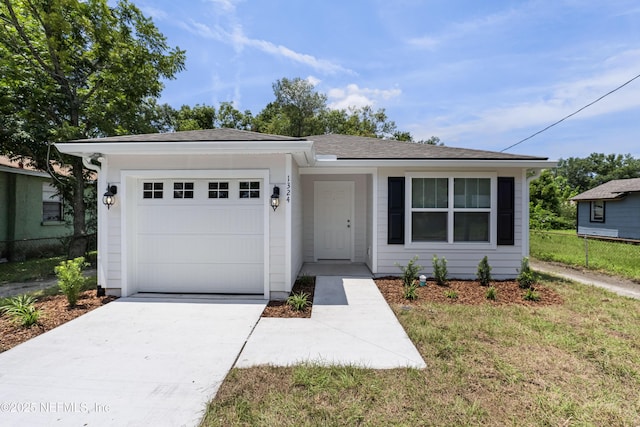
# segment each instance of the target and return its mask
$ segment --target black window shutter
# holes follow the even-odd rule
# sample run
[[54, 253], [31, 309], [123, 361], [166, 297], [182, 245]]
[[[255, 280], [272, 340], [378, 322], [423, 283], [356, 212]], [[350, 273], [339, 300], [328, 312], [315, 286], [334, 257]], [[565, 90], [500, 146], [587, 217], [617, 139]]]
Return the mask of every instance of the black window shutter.
[[498, 191], [497, 195], [498, 200], [497, 223], [497, 245], [514, 245], [514, 239], [515, 211], [514, 207], [515, 179], [512, 177], [498, 177]]
[[404, 244], [404, 227], [405, 215], [404, 211], [405, 207], [405, 177], [388, 177], [388, 244]]

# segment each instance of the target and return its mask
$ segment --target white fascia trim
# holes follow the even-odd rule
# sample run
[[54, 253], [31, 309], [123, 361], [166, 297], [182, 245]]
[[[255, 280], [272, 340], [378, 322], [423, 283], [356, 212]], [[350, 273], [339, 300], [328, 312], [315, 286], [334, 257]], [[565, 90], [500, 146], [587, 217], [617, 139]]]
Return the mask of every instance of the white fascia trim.
[[541, 160], [468, 160], [461, 159], [457, 160], [429, 159], [403, 160], [381, 159], [357, 160], [322, 160], [318, 159], [315, 164], [315, 169], [325, 168], [330, 169], [342, 167], [419, 167], [442, 168], [465, 168], [472, 167], [495, 168], [552, 168], [557, 166], [557, 161]]
[[[321, 175], [352, 174], [376, 174], [378, 169], [375, 167], [346, 167], [342, 170], [336, 170], [336, 168], [310, 167], [303, 167], [305, 168], [300, 168], [299, 173], [302, 175]], [[316, 167], [318, 164], [316, 162]]]
[[297, 141], [293, 142], [285, 141], [199, 141], [197, 142], [151, 142], [103, 143], [99, 142], [83, 143], [55, 143], [58, 150], [63, 153], [82, 157], [92, 153], [133, 155], [166, 154], [261, 154], [302, 153], [309, 160], [316, 160], [312, 142], [308, 141]]

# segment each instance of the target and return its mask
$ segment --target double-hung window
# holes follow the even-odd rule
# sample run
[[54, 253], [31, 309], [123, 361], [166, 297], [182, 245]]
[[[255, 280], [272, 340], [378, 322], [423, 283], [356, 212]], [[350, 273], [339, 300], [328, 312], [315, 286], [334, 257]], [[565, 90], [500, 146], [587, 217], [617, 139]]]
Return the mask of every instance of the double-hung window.
[[441, 174], [408, 174], [407, 179], [408, 184], [407, 195], [408, 215], [407, 222], [406, 241], [412, 243], [493, 243], [494, 214], [496, 201], [495, 194], [495, 174], [478, 174], [469, 175]]

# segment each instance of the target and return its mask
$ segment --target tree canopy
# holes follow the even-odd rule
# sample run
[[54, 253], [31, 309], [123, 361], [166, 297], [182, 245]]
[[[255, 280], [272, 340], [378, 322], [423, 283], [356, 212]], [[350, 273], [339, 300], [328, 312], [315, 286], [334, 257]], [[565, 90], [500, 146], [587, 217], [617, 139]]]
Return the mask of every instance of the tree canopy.
[[557, 168], [543, 171], [538, 179], [531, 182], [530, 187], [530, 207], [531, 227], [541, 229], [557, 228], [558, 229], [575, 227], [576, 216], [576, 208], [569, 200], [574, 196], [611, 180], [620, 179], [636, 178], [640, 177], [640, 160], [633, 157], [629, 154], [624, 155], [593, 153], [585, 158], [572, 157], [565, 159], [560, 159]]
[[[184, 68], [185, 52], [168, 46], [165, 38], [149, 19], [132, 4], [124, 0], [111, 7], [106, 0], [47, 0], [0, 0], [0, 108], [3, 130], [0, 152], [13, 156], [29, 156], [38, 167], [46, 170], [48, 143], [101, 136], [146, 132], [151, 128], [150, 121], [158, 117], [155, 102], [163, 87], [162, 79], [171, 79]], [[81, 255], [86, 247], [86, 228], [83, 197], [85, 190], [82, 160], [77, 158], [63, 158], [58, 155], [58, 160], [71, 166], [71, 175], [58, 176], [56, 181], [67, 200], [71, 200], [74, 217], [74, 241], [70, 249], [70, 256]]]

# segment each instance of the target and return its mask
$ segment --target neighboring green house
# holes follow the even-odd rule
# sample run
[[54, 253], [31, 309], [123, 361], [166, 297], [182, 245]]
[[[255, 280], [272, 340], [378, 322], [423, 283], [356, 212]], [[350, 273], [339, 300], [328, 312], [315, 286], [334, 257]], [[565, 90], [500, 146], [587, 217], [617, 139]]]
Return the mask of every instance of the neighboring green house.
[[17, 261], [46, 254], [63, 252], [63, 238], [72, 235], [72, 228], [64, 221], [64, 212], [63, 201], [52, 184], [50, 175], [44, 172], [36, 170], [16, 161], [11, 161], [8, 157], [0, 156], [0, 259], [7, 259], [11, 261]]

